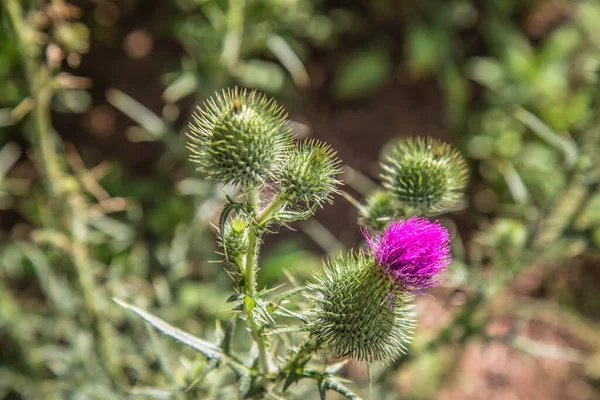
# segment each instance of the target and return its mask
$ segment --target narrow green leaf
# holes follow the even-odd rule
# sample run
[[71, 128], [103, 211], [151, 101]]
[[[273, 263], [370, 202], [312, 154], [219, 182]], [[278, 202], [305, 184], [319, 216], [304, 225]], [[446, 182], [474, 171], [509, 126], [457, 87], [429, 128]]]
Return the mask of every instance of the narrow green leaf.
[[289, 333], [304, 332], [308, 330], [307, 326], [298, 325], [295, 325], [291, 326], [287, 326], [272, 330], [263, 334], [266, 336], [273, 335], [277, 335]]
[[223, 355], [220, 349], [213, 344], [196, 337], [186, 332], [174, 327], [161, 319], [139, 308], [129, 304], [119, 299], [113, 298], [114, 301], [121, 306], [132, 311], [164, 334], [171, 337], [196, 350], [208, 358], [213, 359], [221, 358]]
[[326, 370], [325, 371], [326, 374], [331, 374], [331, 375], [335, 374], [341, 370], [341, 368], [347, 364], [349, 360], [347, 358], [346, 360], [327, 366]]
[[326, 400], [326, 396], [327, 388], [326, 381], [327, 380], [323, 379], [318, 382], [319, 393], [320, 397], [321, 400]]
[[224, 353], [227, 354], [231, 354], [231, 352], [232, 340], [235, 329], [236, 321], [238, 320], [235, 318], [231, 318], [227, 323], [225, 327], [225, 334], [221, 343], [221, 349], [222, 347]]
[[272, 303], [278, 304], [291, 297], [294, 295], [302, 292], [308, 290], [308, 286], [300, 286], [291, 289], [276, 296], [272, 299]]
[[323, 387], [325, 391], [328, 389], [333, 390], [341, 394], [347, 398], [350, 399], [360, 400], [361, 398], [340, 382], [336, 379], [332, 378], [325, 378], [319, 383], [320, 391]]
[[235, 293], [233, 294], [225, 301], [229, 303], [242, 300], [244, 296], [243, 294], [239, 293]]

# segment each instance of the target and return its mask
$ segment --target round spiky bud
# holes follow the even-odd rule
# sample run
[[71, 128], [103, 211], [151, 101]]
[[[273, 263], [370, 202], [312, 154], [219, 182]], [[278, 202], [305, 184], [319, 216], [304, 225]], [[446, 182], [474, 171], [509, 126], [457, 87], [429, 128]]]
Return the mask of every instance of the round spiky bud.
[[413, 138], [399, 141], [381, 163], [381, 177], [384, 187], [394, 193], [399, 201], [404, 205], [417, 213], [425, 215], [444, 211], [456, 204], [461, 198], [467, 182], [468, 170], [464, 159], [459, 152], [447, 144], [431, 138]]
[[193, 116], [193, 121], [190, 125], [188, 148], [191, 152], [191, 160], [199, 165], [198, 170], [205, 172], [210, 178], [222, 184], [241, 184], [247, 186], [253, 186], [272, 176], [281, 166], [285, 151], [290, 146], [291, 140], [290, 129], [285, 119], [287, 114], [275, 102], [254, 91], [250, 92], [236, 88], [221, 93], [206, 101], [203, 108], [199, 108]]
[[378, 266], [373, 258], [363, 253], [332, 259], [322, 275], [317, 276], [318, 284], [311, 287], [318, 293], [313, 297], [315, 305], [315, 319], [311, 325], [311, 334], [318, 344], [325, 346], [336, 356], [347, 356], [360, 361], [387, 361], [395, 358], [406, 351], [406, 345], [410, 342], [414, 324], [414, 315], [412, 311], [412, 295], [402, 292], [391, 277], [385, 274], [385, 271]]
[[248, 221], [241, 217], [237, 216], [226, 223], [224, 229], [222, 238], [219, 238], [219, 244], [223, 250], [223, 254], [228, 262], [233, 262], [240, 256], [246, 253], [248, 246], [248, 234], [247, 230], [248, 226]]
[[287, 152], [285, 162], [278, 177], [280, 194], [288, 201], [295, 206], [308, 208], [312, 203], [320, 204], [325, 201], [331, 201], [332, 194], [336, 192], [339, 182], [335, 177], [340, 173], [339, 162], [335, 152], [329, 146], [316, 140], [309, 140], [296, 145]]
[[360, 214], [359, 225], [371, 227], [379, 230], [385, 228], [397, 213], [402, 213], [402, 207], [391, 192], [383, 190], [378, 190], [371, 193], [366, 199], [366, 204], [360, 209]]

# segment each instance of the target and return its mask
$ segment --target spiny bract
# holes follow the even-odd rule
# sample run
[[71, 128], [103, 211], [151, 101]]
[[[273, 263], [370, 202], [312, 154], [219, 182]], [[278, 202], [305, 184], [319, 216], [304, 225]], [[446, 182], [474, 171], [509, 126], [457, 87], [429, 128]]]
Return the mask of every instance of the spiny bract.
[[198, 170], [202, 171], [215, 181], [222, 184], [241, 184], [247, 186], [256, 185], [273, 176], [281, 166], [285, 151], [291, 144], [290, 130], [284, 110], [273, 101], [254, 91], [249, 92], [235, 88], [218, 94], [206, 101], [203, 108], [198, 107], [198, 111], [194, 115], [190, 127], [188, 147], [191, 153], [191, 160], [199, 165]]
[[468, 172], [466, 162], [459, 152], [447, 144], [432, 138], [411, 138], [399, 141], [381, 163], [381, 177], [384, 187], [393, 192], [401, 203], [419, 214], [427, 215], [444, 211], [456, 204], [461, 198], [466, 185]]
[[315, 305], [315, 319], [311, 325], [311, 335], [322, 345], [326, 346], [335, 356], [347, 356], [360, 361], [390, 361], [406, 351], [406, 346], [410, 341], [414, 326], [414, 316], [412, 302], [413, 296], [402, 292], [395, 284], [393, 280], [377, 267], [374, 259], [362, 253], [333, 259], [325, 269], [325, 273], [316, 277], [318, 283], [310, 287], [318, 293], [313, 298]]
[[339, 162], [335, 152], [329, 146], [316, 140], [309, 140], [305, 142], [297, 144], [287, 152], [285, 162], [278, 177], [280, 191], [286, 200], [295, 206], [308, 208], [312, 203], [320, 204], [325, 201], [331, 201], [331, 195], [336, 192], [336, 187], [339, 183], [335, 176], [340, 173]]

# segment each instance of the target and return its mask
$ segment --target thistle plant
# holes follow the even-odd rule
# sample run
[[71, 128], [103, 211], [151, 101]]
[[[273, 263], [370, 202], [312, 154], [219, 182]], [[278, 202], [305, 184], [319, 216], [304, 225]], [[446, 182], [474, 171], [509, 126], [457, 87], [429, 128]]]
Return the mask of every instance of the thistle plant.
[[[275, 102], [256, 92], [235, 88], [216, 95], [201, 106], [190, 124], [188, 148], [198, 169], [218, 184], [239, 187], [239, 198], [228, 197], [219, 219], [218, 247], [237, 290], [229, 299], [237, 318], [244, 320], [251, 344], [247, 360], [231, 350], [230, 338], [213, 344], [194, 337], [135, 307], [119, 301], [121, 305], [131, 309], [161, 331], [198, 350], [216, 366], [225, 364], [233, 372], [241, 398], [290, 396], [290, 385], [304, 379], [315, 379], [323, 399], [327, 390], [334, 390], [349, 398], [359, 398], [335, 376], [342, 364], [327, 365], [328, 361], [351, 359], [368, 363], [393, 361], [408, 351], [416, 322], [414, 298], [440, 283], [440, 275], [450, 263], [449, 233], [439, 222], [409, 215], [403, 210], [416, 210], [426, 213], [443, 211], [459, 198], [466, 182], [466, 171], [461, 156], [448, 145], [427, 139], [410, 140], [398, 145], [382, 169], [385, 188], [374, 193], [360, 210], [364, 221], [373, 223], [374, 231], [363, 230], [366, 246], [328, 259], [322, 273], [317, 274], [304, 286], [296, 286], [282, 292], [276, 288], [258, 288], [259, 251], [263, 235], [295, 221], [310, 218], [317, 208], [332, 202], [339, 189], [340, 160], [328, 145], [313, 139], [294, 142], [284, 111]], [[324, 362], [318, 355], [329, 353]], [[291, 317], [295, 323], [283, 323]]]

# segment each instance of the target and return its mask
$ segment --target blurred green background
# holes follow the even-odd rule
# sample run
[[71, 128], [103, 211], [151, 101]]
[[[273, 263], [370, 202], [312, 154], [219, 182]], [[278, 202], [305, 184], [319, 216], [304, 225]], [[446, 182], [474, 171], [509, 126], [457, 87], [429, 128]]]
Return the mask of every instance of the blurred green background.
[[[409, 356], [378, 372], [374, 398], [441, 399], [591, 399], [600, 397], [600, 199], [599, 126], [600, 2], [593, 0], [133, 0], [63, 1], [1, 0], [0, 11], [0, 399], [61, 399], [172, 398], [168, 384], [182, 381], [190, 398], [221, 398], [196, 381], [205, 366], [202, 359], [176, 343], [157, 337], [111, 302], [111, 297], [123, 298], [196, 335], [208, 338], [220, 334], [218, 319], [231, 314], [226, 302], [233, 286], [213, 250], [219, 213], [227, 191], [205, 181], [186, 160], [185, 129], [194, 107], [217, 90], [234, 85], [255, 88], [276, 98], [288, 111], [298, 137], [315, 136], [331, 144], [345, 164], [345, 190], [360, 201], [378, 186], [378, 157], [392, 139], [408, 136], [433, 136], [455, 144], [469, 160], [472, 176], [467, 198], [461, 208], [441, 218], [453, 235], [455, 260], [442, 287], [419, 300], [419, 327]], [[287, 270], [301, 283], [321, 268], [322, 257], [361, 243], [357, 209], [340, 196], [333, 206], [325, 206], [313, 219], [268, 236], [261, 260], [260, 287], [281, 283]], [[351, 363], [343, 371], [367, 397], [365, 367]]]

